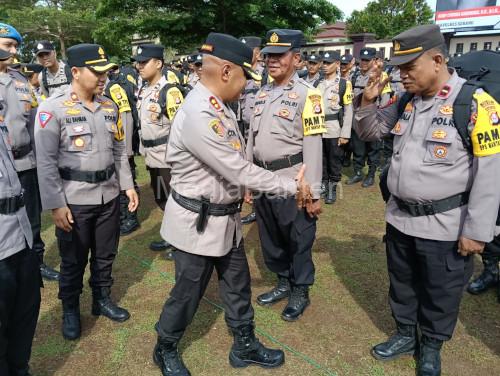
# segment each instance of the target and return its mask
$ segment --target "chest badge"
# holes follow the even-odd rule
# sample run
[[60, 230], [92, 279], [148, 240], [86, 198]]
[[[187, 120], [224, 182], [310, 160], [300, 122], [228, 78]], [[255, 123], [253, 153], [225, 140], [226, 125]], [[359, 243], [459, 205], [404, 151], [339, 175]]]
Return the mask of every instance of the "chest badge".
[[453, 113], [453, 107], [448, 105], [445, 105], [440, 107], [439, 112], [444, 115], [452, 115]]
[[74, 140], [74, 145], [79, 148], [83, 148], [85, 145], [85, 140], [84, 142], [83, 138], [79, 137]]
[[446, 157], [448, 152], [447, 147], [443, 146], [435, 146], [434, 151], [434, 155], [436, 158], [443, 159]]
[[433, 131], [432, 136], [433, 139], [445, 139], [447, 135], [447, 132], [441, 129], [439, 130], [437, 130]]
[[291, 99], [297, 99], [298, 97], [298, 93], [294, 92], [292, 92], [288, 94], [288, 98]]

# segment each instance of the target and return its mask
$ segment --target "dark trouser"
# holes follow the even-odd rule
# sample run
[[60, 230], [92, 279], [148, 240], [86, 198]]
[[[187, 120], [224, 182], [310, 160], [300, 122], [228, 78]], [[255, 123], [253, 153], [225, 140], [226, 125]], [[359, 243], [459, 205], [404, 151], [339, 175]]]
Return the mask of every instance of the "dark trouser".
[[500, 262], [500, 235], [498, 235], [498, 236], [494, 238], [492, 242], [486, 244], [484, 250], [484, 252], [480, 256], [484, 259], [491, 259], [497, 261], [495, 262]]
[[91, 254], [90, 261], [90, 267], [91, 275], [89, 281], [91, 288], [111, 287], [113, 283], [112, 275], [112, 265], [117, 253], [119, 238], [119, 198], [117, 197], [106, 204], [94, 205], [69, 205], [74, 221], [72, 231], [68, 233], [56, 228], [56, 233], [61, 259], [61, 275], [59, 283], [59, 298], [63, 300], [79, 297], [83, 288], [83, 277], [88, 260], [89, 249]]
[[30, 222], [33, 235], [33, 245], [32, 249], [36, 252], [40, 260], [43, 260], [43, 256], [45, 248], [45, 245], [41, 238], [41, 213], [42, 209], [37, 173], [37, 168], [19, 172], [17, 173], [22, 187], [24, 191], [25, 205], [27, 214]]
[[170, 190], [171, 171], [167, 168], [148, 168], [151, 179], [151, 187], [153, 191], [154, 195], [155, 201], [160, 208], [164, 210], [168, 197]]
[[170, 298], [165, 302], [157, 327], [159, 337], [179, 341], [187, 327], [191, 323], [215, 268], [218, 275], [220, 296], [224, 304], [226, 322], [229, 327], [236, 328], [253, 322], [254, 312], [251, 301], [250, 274], [242, 239], [238, 248], [234, 245], [229, 253], [221, 257], [211, 257], [192, 254], [177, 250], [174, 255], [176, 276], [176, 283], [170, 293]]
[[366, 158], [368, 161], [369, 170], [374, 173], [376, 169], [380, 164], [380, 155], [381, 143], [380, 141], [366, 142], [360, 139], [356, 132], [353, 129], [351, 138], [353, 145], [353, 165], [354, 171], [361, 171], [365, 164]]
[[338, 138], [323, 138], [322, 142], [323, 144], [323, 181], [329, 181], [338, 182], [341, 180], [342, 164], [342, 159], [344, 155], [344, 151], [341, 146], [338, 145]]
[[41, 280], [38, 257], [35, 252], [28, 248], [0, 261], [0, 376], [23, 376], [27, 375], [29, 361], [31, 354], [32, 343], [35, 331], [40, 308], [40, 294]]
[[262, 250], [265, 263], [270, 270], [282, 277], [289, 279], [293, 285], [303, 285], [308, 286], [314, 283], [315, 268], [313, 263], [311, 250], [315, 239], [316, 231], [316, 219], [310, 218], [304, 209], [298, 211], [294, 197], [286, 198], [270, 198], [263, 196], [255, 200], [255, 210]]
[[387, 223], [386, 245], [388, 269], [390, 281], [389, 299], [394, 319], [398, 322], [404, 324], [418, 324], [423, 335], [440, 340], [449, 340], [452, 336], [457, 321], [460, 303], [464, 288], [472, 275], [473, 265], [471, 256], [463, 257], [457, 251], [458, 241], [441, 241], [425, 239], [406, 235]]

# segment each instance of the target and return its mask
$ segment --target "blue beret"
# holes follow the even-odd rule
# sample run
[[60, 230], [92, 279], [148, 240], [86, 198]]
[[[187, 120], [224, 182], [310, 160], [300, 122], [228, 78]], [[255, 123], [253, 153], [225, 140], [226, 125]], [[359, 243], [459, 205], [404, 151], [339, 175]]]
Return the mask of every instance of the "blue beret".
[[19, 43], [17, 44], [22, 44], [23, 39], [22, 38], [22, 37], [16, 29], [12, 26], [4, 23], [0, 23], [0, 38], [10, 38], [14, 39]]

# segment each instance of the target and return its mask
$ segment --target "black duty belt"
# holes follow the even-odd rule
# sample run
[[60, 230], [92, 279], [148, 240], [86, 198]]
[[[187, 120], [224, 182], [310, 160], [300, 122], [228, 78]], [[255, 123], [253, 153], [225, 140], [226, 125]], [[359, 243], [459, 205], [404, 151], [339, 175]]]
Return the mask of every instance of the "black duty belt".
[[440, 200], [423, 203], [412, 203], [404, 201], [393, 195], [399, 209], [405, 212], [414, 217], [432, 215], [445, 212], [462, 206], [468, 203], [469, 196], [469, 192], [464, 192], [459, 194]]
[[142, 142], [143, 146], [149, 148], [158, 146], [169, 143], [168, 142], [169, 136], [165, 136], [160, 138], [152, 140], [146, 140], [142, 139]]
[[115, 164], [108, 166], [105, 170], [93, 171], [82, 171], [74, 170], [67, 168], [60, 168], [59, 171], [61, 178], [65, 180], [76, 181], [91, 183], [98, 183], [103, 182], [108, 180], [112, 177], [115, 172]]
[[275, 171], [291, 167], [298, 164], [303, 162], [303, 155], [301, 151], [297, 154], [289, 156], [269, 162], [265, 162], [257, 160], [254, 161], [256, 165], [260, 167], [271, 171]]
[[203, 198], [200, 200], [188, 198], [179, 194], [175, 190], [171, 190], [171, 195], [176, 202], [185, 209], [199, 214], [196, 227], [198, 232], [203, 232], [207, 223], [208, 216], [223, 216], [232, 215], [241, 212], [243, 200], [242, 200], [228, 204], [220, 204], [210, 203], [210, 200]]
[[54, 84], [51, 84], [47, 83], [47, 87], [50, 88], [56, 88], [60, 87], [64, 85], [69, 85], [69, 82], [67, 81], [65, 82], [58, 83]]
[[12, 154], [13, 152], [14, 159], [20, 159], [24, 157], [29, 154], [32, 150], [32, 148], [31, 144], [27, 144], [22, 146], [15, 148], [17, 149], [12, 149]]
[[21, 194], [16, 196], [7, 198], [0, 199], [0, 214], [6, 215], [10, 215], [15, 213], [21, 208], [25, 206], [24, 198], [23, 194]]
[[336, 113], [334, 114], [329, 114], [325, 115], [325, 121], [329, 121], [338, 120], [340, 119], [339, 114], [340, 113]]

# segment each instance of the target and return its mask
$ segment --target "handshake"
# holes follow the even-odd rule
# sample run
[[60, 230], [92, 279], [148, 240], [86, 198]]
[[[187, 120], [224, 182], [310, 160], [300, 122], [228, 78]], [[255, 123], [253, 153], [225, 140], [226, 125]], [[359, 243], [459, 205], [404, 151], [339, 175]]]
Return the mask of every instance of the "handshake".
[[[312, 192], [310, 184], [306, 181], [304, 176], [306, 167], [304, 163], [300, 170], [296, 176], [295, 175], [295, 180], [297, 184], [297, 191], [295, 196], [298, 210], [305, 208], [310, 217], [313, 218], [318, 217], [321, 213], [321, 204], [320, 200], [314, 200], [312, 196]], [[249, 204], [253, 203], [252, 194], [247, 191], [245, 195], [245, 202]]]

